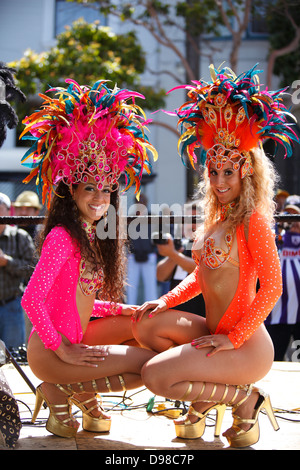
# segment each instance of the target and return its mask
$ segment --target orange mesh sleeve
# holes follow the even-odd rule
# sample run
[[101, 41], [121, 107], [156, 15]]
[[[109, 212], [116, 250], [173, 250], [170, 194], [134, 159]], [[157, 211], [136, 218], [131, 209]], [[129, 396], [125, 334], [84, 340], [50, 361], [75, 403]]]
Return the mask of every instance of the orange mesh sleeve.
[[282, 293], [282, 279], [280, 262], [275, 242], [275, 236], [265, 218], [255, 213], [251, 218], [249, 229], [248, 248], [257, 272], [258, 280], [259, 278], [260, 287], [252, 303], [242, 317], [228, 335], [235, 348], [240, 347], [257, 329], [262, 324], [273, 308]]
[[165, 295], [160, 298], [165, 301], [169, 308], [172, 308], [180, 304], [184, 303], [200, 294], [201, 290], [198, 279], [198, 272], [199, 268], [198, 265], [192, 273], [191, 273], [173, 289]]

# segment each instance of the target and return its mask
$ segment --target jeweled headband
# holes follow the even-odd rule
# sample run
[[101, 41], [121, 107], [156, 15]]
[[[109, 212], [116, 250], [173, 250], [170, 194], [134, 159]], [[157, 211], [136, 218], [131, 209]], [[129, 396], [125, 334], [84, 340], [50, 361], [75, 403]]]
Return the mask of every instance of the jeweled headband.
[[179, 139], [178, 147], [182, 157], [186, 151], [193, 168], [198, 159], [194, 149], [201, 147], [200, 162], [207, 165], [208, 171], [212, 163], [219, 169], [230, 160], [234, 170], [241, 170], [241, 178], [253, 174], [250, 150], [261, 145], [265, 139], [271, 138], [285, 147], [285, 156], [292, 156], [292, 141], [298, 141], [298, 137], [292, 129], [292, 123], [288, 122], [287, 117], [295, 118], [288, 111], [282, 102], [282, 96], [285, 90], [274, 91], [262, 90], [257, 74], [262, 71], [255, 71], [256, 66], [237, 77], [228, 67], [217, 71], [211, 64], [210, 69], [212, 82], [193, 81], [191, 85], [186, 85], [176, 88], [186, 88], [189, 100], [175, 111], [179, 118], [178, 122], [182, 133]]
[[[83, 87], [71, 79], [67, 79], [68, 88], [54, 88], [47, 91], [55, 91], [58, 98], [52, 98], [46, 95], [40, 95], [44, 100], [41, 109], [23, 120], [25, 128], [20, 138], [36, 141], [22, 159], [22, 164], [30, 168], [31, 172], [24, 181], [26, 183], [35, 177], [37, 186], [42, 188], [42, 201], [50, 203], [51, 196], [57, 184], [62, 181], [69, 185], [87, 181], [89, 177], [93, 178], [98, 188], [102, 189], [104, 181], [116, 189], [121, 173], [125, 174], [125, 191], [134, 184], [138, 194], [143, 170], [151, 173], [151, 164], [147, 153], [148, 149], [156, 160], [157, 156], [155, 148], [150, 144], [145, 133], [147, 123], [143, 110], [135, 104], [135, 97], [144, 98], [141, 94], [124, 89], [115, 88], [110, 90], [104, 81], [98, 81], [91, 87]], [[32, 158], [32, 162], [28, 163], [28, 158]], [[27, 132], [32, 135], [26, 137]]]

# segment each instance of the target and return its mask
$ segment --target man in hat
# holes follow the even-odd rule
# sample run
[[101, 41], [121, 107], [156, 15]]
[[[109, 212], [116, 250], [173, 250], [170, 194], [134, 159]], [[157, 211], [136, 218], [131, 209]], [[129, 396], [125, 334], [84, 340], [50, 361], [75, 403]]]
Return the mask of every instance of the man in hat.
[[[32, 191], [22, 191], [16, 199], [16, 200], [13, 204], [15, 211], [15, 216], [29, 216], [34, 217], [39, 215], [41, 210], [42, 206], [39, 201], [38, 195]], [[34, 240], [37, 230], [37, 224], [30, 224], [28, 225], [20, 226], [30, 234], [33, 240]]]
[[[4, 341], [7, 349], [11, 350], [20, 346], [25, 343], [25, 327], [24, 314], [21, 305], [21, 297], [23, 293], [24, 287], [33, 271], [33, 263], [34, 245], [32, 239], [28, 233], [18, 227], [5, 224], [0, 224], [0, 339]], [[0, 217], [5, 217], [10, 215], [11, 201], [7, 195], [0, 193]]]
[[276, 211], [279, 213], [283, 211], [284, 209], [285, 204], [286, 200], [289, 196], [289, 194], [286, 190], [280, 189], [278, 189], [275, 197], [276, 207], [277, 205]]

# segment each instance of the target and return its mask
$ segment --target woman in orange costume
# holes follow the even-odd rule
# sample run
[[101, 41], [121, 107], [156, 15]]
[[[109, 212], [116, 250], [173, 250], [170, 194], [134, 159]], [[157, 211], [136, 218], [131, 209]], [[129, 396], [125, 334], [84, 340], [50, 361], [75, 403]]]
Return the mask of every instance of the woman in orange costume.
[[[266, 157], [261, 145], [264, 138], [272, 138], [284, 144], [287, 154], [291, 154], [290, 140], [295, 138], [292, 128], [286, 123], [286, 111], [277, 92], [261, 91], [254, 69], [237, 78], [229, 69], [217, 71], [211, 67], [212, 83], [195, 82], [187, 87], [189, 100], [177, 112], [183, 131], [179, 142], [189, 155], [192, 165], [196, 159], [194, 149], [201, 146], [205, 151], [202, 160], [205, 166], [203, 189], [204, 193], [205, 222], [203, 228], [197, 231], [192, 252], [198, 266], [181, 284], [158, 300], [145, 303], [136, 311], [133, 328], [136, 339], [144, 346], [160, 353], [144, 365], [142, 374], [145, 385], [156, 394], [173, 399], [192, 401], [187, 415], [175, 421], [176, 435], [182, 438], [199, 438], [204, 433], [206, 416], [214, 408], [217, 414], [215, 435], [219, 435], [223, 416], [226, 406], [232, 406], [233, 426], [224, 433], [231, 446], [242, 447], [254, 444], [259, 439], [258, 414], [265, 409], [275, 429], [278, 427], [270, 402], [269, 396], [251, 384], [263, 378], [271, 368], [274, 356], [273, 345], [263, 323], [281, 294], [282, 286], [280, 267], [272, 228], [274, 208], [273, 200], [276, 177], [271, 161]], [[201, 293], [205, 296], [206, 318], [170, 309]], [[257, 292], [257, 279], [261, 286]]]

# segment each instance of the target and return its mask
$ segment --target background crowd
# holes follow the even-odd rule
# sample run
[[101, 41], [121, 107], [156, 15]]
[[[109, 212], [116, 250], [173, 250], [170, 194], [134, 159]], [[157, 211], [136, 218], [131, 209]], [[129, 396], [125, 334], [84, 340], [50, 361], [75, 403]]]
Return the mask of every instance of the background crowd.
[[[175, 286], [195, 268], [195, 263], [191, 256], [191, 243], [196, 225], [185, 223], [182, 238], [176, 238], [176, 227], [171, 228], [170, 233], [162, 234], [158, 241], [156, 233], [149, 232], [147, 239], [128, 240], [127, 256], [128, 264], [124, 301], [131, 305], [139, 305], [146, 301], [156, 298]], [[35, 266], [35, 239], [39, 226], [29, 221], [20, 225], [0, 224], [0, 337], [9, 351], [20, 360], [26, 360], [24, 353], [31, 328], [31, 324], [21, 306], [22, 294]], [[268, 317], [265, 323], [274, 343], [275, 349], [275, 361], [298, 360], [297, 350], [300, 344], [300, 220], [289, 220], [285, 222], [279, 218], [275, 227], [277, 244], [282, 270], [283, 294]], [[22, 191], [12, 203], [6, 194], [0, 192], [0, 216], [36, 216], [41, 213], [42, 207], [37, 194], [31, 191]], [[279, 189], [276, 196], [277, 215], [300, 215], [300, 195], [290, 195], [287, 191]], [[202, 294], [187, 303], [176, 308], [205, 316], [205, 309]], [[139, 203], [130, 208], [129, 215], [137, 216], [149, 214], [148, 199], [142, 194]], [[195, 202], [189, 202], [187, 215], [197, 214]]]

